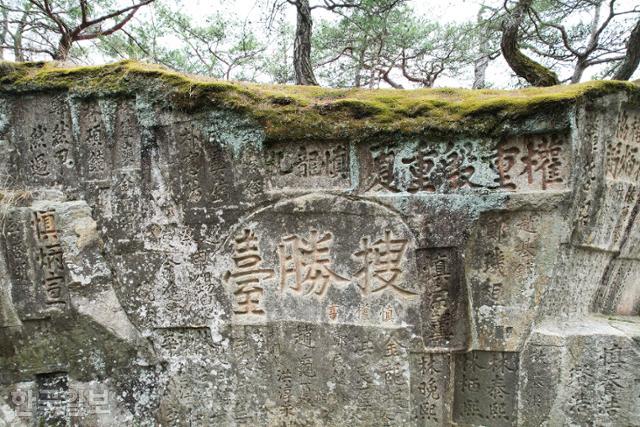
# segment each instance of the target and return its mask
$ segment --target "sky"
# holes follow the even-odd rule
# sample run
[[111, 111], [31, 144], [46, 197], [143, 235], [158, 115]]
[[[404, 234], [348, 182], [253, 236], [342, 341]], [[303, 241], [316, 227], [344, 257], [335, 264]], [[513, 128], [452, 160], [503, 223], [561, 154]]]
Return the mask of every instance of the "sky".
[[[222, 1], [200, 0], [182, 0], [182, 9], [196, 19], [203, 19], [217, 12], [233, 15], [237, 18], [251, 22], [259, 21], [263, 12], [260, 6], [265, 0], [228, 0]], [[433, 20], [437, 20], [443, 23], [448, 22], [463, 22], [476, 19], [481, 1], [477, 0], [409, 0], [408, 4], [417, 14], [426, 16]], [[511, 74], [506, 63], [500, 58], [491, 62], [487, 71], [487, 80], [493, 83], [498, 87], [514, 87], [518, 81]], [[472, 83], [472, 76], [468, 73], [463, 77], [452, 77], [442, 76], [436, 82], [436, 86], [455, 87], [470, 87]], [[335, 15], [330, 12], [317, 8], [313, 13], [315, 19], [335, 19]], [[285, 8], [288, 21], [295, 26], [296, 18], [294, 7]]]
[[[259, 24], [265, 17], [264, 5], [267, 0], [174, 0], [184, 13], [188, 14], [197, 22], [204, 22], [207, 17], [219, 13], [247, 23], [251, 27], [261, 28]], [[442, 23], [474, 21], [477, 16], [481, 2], [502, 4], [502, 0], [408, 0], [409, 5], [417, 14]], [[518, 82], [502, 57], [490, 62], [487, 72], [487, 80], [494, 88], [508, 88], [517, 86]], [[461, 87], [470, 87], [472, 83], [472, 71], [467, 71], [457, 76], [440, 76], [436, 82], [436, 86]], [[314, 21], [337, 19], [336, 15], [322, 9], [315, 9], [313, 13]], [[296, 19], [294, 6], [286, 6], [284, 10], [286, 14], [286, 19], [294, 27]], [[599, 70], [595, 67], [586, 70], [583, 80], [587, 80]], [[621, 6], [637, 4], [638, 0], [617, 0]], [[145, 20], [145, 13], [142, 9], [134, 19], [139, 20]], [[640, 71], [636, 71], [635, 78], [640, 78]], [[404, 87], [410, 87], [407, 81], [403, 81]], [[165, 43], [172, 44], [169, 38]], [[259, 81], [263, 79], [258, 76]]]

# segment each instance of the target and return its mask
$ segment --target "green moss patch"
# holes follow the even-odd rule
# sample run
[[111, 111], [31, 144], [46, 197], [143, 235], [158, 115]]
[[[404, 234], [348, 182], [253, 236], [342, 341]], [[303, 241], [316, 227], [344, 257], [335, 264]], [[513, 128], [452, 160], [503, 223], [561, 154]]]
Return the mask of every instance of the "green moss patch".
[[618, 92], [627, 93], [640, 100], [640, 87], [634, 83], [615, 81], [594, 81], [573, 85], [505, 91], [501, 90], [478, 90], [445, 88], [406, 90], [384, 89], [377, 90], [357, 89], [336, 89], [304, 86], [268, 85], [221, 81], [177, 73], [160, 66], [132, 61], [124, 61], [108, 65], [65, 68], [53, 63], [0, 63], [0, 90], [7, 93], [17, 93], [64, 90], [82, 96], [133, 96], [137, 93], [152, 92], [155, 98], [164, 99], [169, 108], [189, 112], [217, 108], [224, 108], [248, 114], [264, 127], [267, 137], [272, 140], [295, 140], [313, 138], [363, 137], [386, 134], [421, 134], [433, 132], [490, 135], [498, 133], [505, 122], [531, 117], [544, 112], [557, 112], [583, 100]]

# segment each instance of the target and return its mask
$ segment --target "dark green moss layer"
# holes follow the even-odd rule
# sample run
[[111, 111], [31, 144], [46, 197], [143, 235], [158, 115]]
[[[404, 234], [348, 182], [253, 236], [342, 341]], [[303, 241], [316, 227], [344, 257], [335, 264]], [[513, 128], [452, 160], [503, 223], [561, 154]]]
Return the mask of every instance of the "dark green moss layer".
[[499, 132], [505, 122], [527, 118], [543, 112], [560, 112], [580, 101], [622, 91], [640, 100], [640, 87], [634, 83], [615, 81], [594, 81], [573, 85], [505, 91], [501, 90], [437, 89], [395, 90], [332, 89], [315, 87], [267, 85], [220, 81], [177, 73], [159, 66], [131, 61], [124, 61], [102, 66], [64, 68], [52, 63], [0, 63], [0, 91], [14, 93], [63, 90], [82, 96], [132, 96], [137, 93], [153, 91], [156, 98], [164, 99], [170, 108], [192, 112], [214, 107], [222, 107], [247, 114], [262, 124], [269, 140], [293, 140], [315, 138], [363, 137], [385, 134], [422, 134], [428, 132], [491, 135]]

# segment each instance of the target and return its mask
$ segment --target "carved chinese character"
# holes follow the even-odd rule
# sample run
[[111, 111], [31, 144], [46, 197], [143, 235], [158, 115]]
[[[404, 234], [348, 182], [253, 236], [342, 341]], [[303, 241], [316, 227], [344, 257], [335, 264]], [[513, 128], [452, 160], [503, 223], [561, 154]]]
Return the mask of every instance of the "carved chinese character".
[[418, 387], [421, 393], [427, 397], [434, 400], [440, 400], [440, 395], [438, 391], [438, 385], [437, 381], [435, 377], [430, 377], [422, 382]]
[[375, 165], [375, 171], [376, 183], [383, 187], [384, 189], [395, 192], [399, 191], [394, 175], [395, 151], [388, 147], [384, 147], [381, 152], [378, 153], [373, 156], [373, 160]]
[[604, 353], [602, 358], [603, 364], [607, 367], [618, 366], [616, 367], [622, 366], [624, 362], [623, 359], [623, 354], [622, 349], [620, 345], [616, 343], [612, 345], [604, 348]]
[[431, 331], [431, 339], [436, 342], [445, 342], [451, 339], [452, 335], [454, 334], [453, 325], [454, 320], [448, 304], [446, 308], [439, 312], [432, 312], [430, 317]]
[[516, 163], [516, 157], [519, 153], [520, 150], [516, 147], [511, 147], [505, 148], [505, 144], [501, 143], [497, 149], [497, 156], [495, 160], [496, 170], [497, 168], [499, 177], [495, 180], [502, 189], [512, 190], [516, 190], [516, 184], [512, 182], [512, 177], [509, 173]]
[[369, 304], [363, 303], [365, 304], [361, 304], [358, 309], [359, 318], [362, 320], [364, 320], [368, 319], [369, 315], [369, 311], [370, 309]]
[[281, 413], [286, 417], [292, 416], [294, 412], [294, 406], [292, 400], [292, 380], [293, 378], [290, 370], [286, 368], [278, 369], [277, 375], [277, 379], [279, 383], [279, 387], [280, 409]]
[[537, 219], [534, 215], [530, 214], [526, 214], [519, 220], [517, 224], [520, 229], [528, 233], [532, 234], [536, 234], [536, 229], [538, 225]]
[[472, 373], [468, 372], [463, 372], [462, 379], [462, 391], [468, 391], [472, 392], [480, 390], [480, 384], [479, 377]]
[[463, 407], [462, 412], [465, 417], [472, 417], [481, 416], [482, 412], [480, 408], [480, 404], [478, 399], [469, 399], [463, 402]]
[[444, 160], [445, 169], [445, 176], [449, 184], [450, 190], [456, 190], [461, 188], [476, 187], [471, 181], [471, 178], [475, 172], [475, 167], [468, 165], [464, 167], [464, 163], [472, 159], [467, 159], [468, 154], [466, 150], [460, 150], [460, 152], [456, 151], [452, 151]]
[[[517, 365], [518, 363], [517, 358], [512, 357], [509, 353], [496, 352], [492, 354], [490, 363], [492, 370], [497, 373], [503, 375], [509, 372], [515, 372], [517, 369]], [[477, 366], [480, 367], [479, 363]]]
[[400, 280], [402, 276], [401, 263], [409, 242], [405, 239], [397, 239], [393, 237], [390, 230], [386, 230], [383, 238], [379, 239], [371, 244], [368, 237], [361, 239], [361, 249], [353, 254], [354, 258], [360, 260], [364, 266], [356, 273], [356, 277], [360, 279], [359, 286], [365, 296], [371, 293], [376, 293], [388, 290], [393, 292], [403, 297], [410, 297], [417, 294], [416, 293], [400, 287]]
[[349, 172], [349, 163], [348, 152], [343, 144], [337, 144], [330, 152], [328, 167], [328, 175], [331, 177], [335, 177], [348, 178]]
[[36, 233], [36, 238], [41, 241], [53, 242], [57, 242], [58, 238], [55, 223], [55, 214], [53, 210], [48, 210], [46, 211], [40, 211], [34, 212], [34, 217], [35, 217], [33, 222]]
[[537, 145], [532, 141], [527, 143], [525, 155], [521, 159], [525, 166], [520, 175], [526, 174], [529, 184], [534, 183], [534, 172], [540, 172], [542, 176], [541, 183], [543, 190], [546, 190], [548, 185], [552, 183], [559, 183], [563, 182], [560, 168], [562, 164], [560, 156], [561, 150], [561, 142], [548, 136], [543, 136]]
[[51, 304], [60, 303], [65, 303], [63, 297], [63, 293], [64, 285], [65, 281], [63, 276], [51, 276], [45, 278], [44, 283], [46, 299], [46, 302]]
[[496, 246], [491, 249], [487, 250], [484, 255], [484, 272], [494, 272], [499, 274], [504, 275], [505, 259], [504, 253], [500, 247]]
[[313, 327], [310, 325], [298, 325], [294, 334], [293, 339], [295, 344], [299, 344], [305, 347], [310, 348], [315, 348], [316, 345], [313, 339]]
[[496, 304], [500, 298], [502, 291], [502, 283], [489, 283], [488, 296], [489, 300], [494, 304]]
[[249, 229], [244, 229], [242, 233], [235, 238], [233, 259], [235, 264], [234, 270], [226, 272], [224, 278], [225, 282], [234, 282], [238, 288], [233, 292], [236, 297], [236, 307], [234, 313], [243, 315], [246, 314], [265, 314], [264, 309], [260, 306], [261, 298], [265, 289], [261, 286], [261, 281], [269, 279], [273, 277], [274, 273], [272, 269], [261, 268], [262, 260], [258, 250], [258, 241], [254, 233]]
[[438, 422], [439, 420], [435, 403], [421, 402], [418, 408], [418, 418], [421, 418], [425, 420], [429, 420], [433, 421]]
[[330, 319], [335, 321], [337, 317], [338, 313], [337, 306], [336, 304], [331, 304], [328, 309], [328, 314]]
[[393, 386], [404, 385], [405, 381], [402, 368], [399, 362], [386, 362], [382, 368], [382, 372], [385, 382], [387, 386]]
[[509, 416], [506, 412], [506, 402], [494, 402], [489, 405], [490, 418], [496, 419], [500, 419], [509, 420]]
[[498, 400], [503, 400], [507, 394], [506, 385], [505, 386], [504, 376], [496, 375], [492, 382], [490, 386], [489, 397], [495, 401]]
[[388, 321], [392, 321], [394, 317], [393, 309], [391, 306], [387, 306], [383, 311], [382, 315], [383, 321], [387, 322]]
[[310, 355], [306, 354], [301, 357], [298, 363], [298, 370], [299, 376], [312, 378], [317, 375], [314, 369], [313, 363], [313, 359]]
[[431, 174], [435, 164], [435, 159], [438, 153], [433, 149], [422, 148], [416, 152], [412, 158], [402, 159], [402, 163], [409, 165], [409, 171], [411, 174], [411, 181], [407, 189], [407, 191], [412, 193], [421, 191], [434, 192], [436, 191], [436, 187], [431, 179]]
[[392, 338], [387, 342], [386, 347], [386, 352], [385, 357], [390, 357], [398, 355], [398, 343]]
[[60, 243], [55, 243], [39, 248], [39, 253], [40, 263], [41, 267], [46, 269], [50, 271], [64, 271], [63, 252]]
[[500, 242], [504, 239], [508, 238], [509, 231], [506, 223], [497, 218], [488, 219], [484, 227], [484, 232], [488, 238], [497, 241], [495, 242]]
[[440, 370], [436, 368], [436, 365], [433, 354], [423, 355], [421, 358], [421, 365], [420, 363], [421, 371], [421, 375], [424, 376], [428, 375], [433, 376], [440, 373]]
[[[321, 235], [317, 230], [312, 229], [308, 239], [302, 238], [296, 235], [287, 236], [282, 239], [277, 249], [280, 265], [280, 291], [287, 289], [299, 294], [307, 295], [313, 292], [319, 296], [324, 296], [332, 283], [339, 284], [348, 282], [348, 280], [334, 272], [330, 267], [330, 251], [334, 237], [330, 231]], [[293, 283], [287, 286], [292, 281]]]

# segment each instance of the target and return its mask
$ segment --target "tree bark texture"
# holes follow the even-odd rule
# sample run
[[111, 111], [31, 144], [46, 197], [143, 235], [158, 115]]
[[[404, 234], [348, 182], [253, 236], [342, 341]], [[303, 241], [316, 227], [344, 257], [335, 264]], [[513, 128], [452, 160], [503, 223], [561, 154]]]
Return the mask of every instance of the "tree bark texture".
[[517, 76], [523, 78], [529, 83], [534, 86], [549, 86], [556, 85], [560, 83], [556, 74], [542, 65], [533, 60], [520, 51], [518, 44], [518, 37], [519, 27], [524, 19], [525, 13], [531, 6], [532, 0], [520, 0], [516, 5], [505, 22], [501, 42], [501, 51], [507, 63]]
[[474, 65], [474, 80], [472, 88], [475, 89], [482, 89], [486, 87], [486, 71], [488, 67], [489, 63], [489, 57], [485, 55], [475, 60]]
[[613, 76], [613, 79], [618, 80], [629, 80], [640, 64], [640, 18], [636, 24], [626, 44], [627, 49], [625, 57]]
[[311, 11], [309, 3], [309, 0], [297, 0], [295, 4], [297, 11], [297, 19], [296, 34], [294, 46], [294, 67], [296, 78], [296, 84], [301, 85], [318, 85], [317, 81], [315, 77], [311, 63], [311, 47], [312, 25]]

